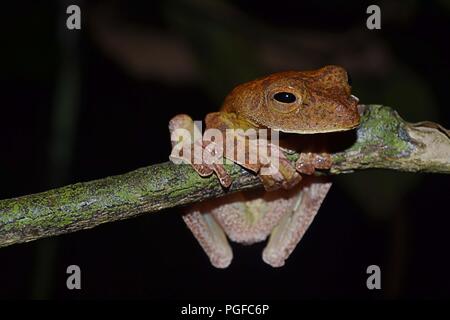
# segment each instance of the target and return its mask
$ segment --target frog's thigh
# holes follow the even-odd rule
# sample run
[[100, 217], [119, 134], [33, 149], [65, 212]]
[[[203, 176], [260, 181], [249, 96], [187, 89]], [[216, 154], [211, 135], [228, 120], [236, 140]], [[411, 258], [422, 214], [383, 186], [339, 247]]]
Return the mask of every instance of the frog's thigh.
[[270, 265], [274, 267], [280, 267], [284, 265], [285, 261], [293, 251], [312, 222], [331, 186], [331, 182], [326, 182], [316, 177], [310, 177], [303, 180], [303, 187], [299, 190], [297, 201], [290, 214], [283, 216], [279, 223], [273, 230], [267, 245], [263, 252], [263, 260]]
[[204, 212], [198, 207], [193, 206], [187, 214], [183, 215], [183, 219], [208, 256], [213, 266], [220, 268], [225, 268], [229, 266], [233, 257], [231, 248], [222, 227], [217, 223], [215, 219], [210, 213]]

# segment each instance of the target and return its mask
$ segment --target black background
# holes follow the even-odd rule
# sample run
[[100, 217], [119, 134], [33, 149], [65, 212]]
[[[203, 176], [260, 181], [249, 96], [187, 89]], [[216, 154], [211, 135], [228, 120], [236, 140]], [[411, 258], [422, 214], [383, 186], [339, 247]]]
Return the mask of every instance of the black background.
[[[385, 104], [395, 108], [408, 121], [431, 120], [450, 128], [449, 93], [449, 25], [450, 5], [448, 1], [378, 1], [382, 11], [382, 29], [372, 31], [365, 28], [367, 3], [340, 1], [327, 4], [323, 2], [228, 1], [215, 8], [213, 2], [185, 1], [141, 2], [127, 1], [60, 1], [16, 1], [2, 4], [2, 33], [0, 133], [0, 198], [8, 198], [46, 190], [57, 186], [124, 173], [142, 166], [167, 161], [170, 145], [167, 123], [176, 113], [187, 113], [198, 119], [218, 108], [225, 94], [237, 84], [271, 72], [292, 69], [313, 69], [326, 64], [342, 64], [352, 75], [355, 95], [364, 103]], [[261, 261], [263, 243], [247, 247], [233, 244], [234, 260], [227, 270], [215, 270], [180, 218], [181, 209], [167, 210], [125, 221], [103, 225], [94, 229], [0, 249], [0, 298], [101, 298], [200, 299], [422, 298], [448, 298], [450, 293], [448, 248], [450, 222], [448, 204], [450, 181], [446, 175], [415, 174], [381, 171], [369, 171], [338, 178], [314, 223], [283, 268], [273, 269]], [[70, 31], [65, 28], [65, 7], [78, 2], [82, 11], [82, 31]], [[171, 51], [166, 55], [153, 55], [161, 44], [144, 35], [149, 29], [161, 39], [178, 39], [184, 49]], [[80, 265], [82, 272], [82, 291], [69, 291], [66, 287], [66, 267], [72, 264]], [[366, 267], [372, 264], [380, 265], [382, 272], [382, 291], [369, 291], [366, 287]], [[171, 66], [183, 65], [183, 51], [190, 53], [185, 69]], [[136, 45], [126, 41], [134, 35], [141, 35]], [[119, 44], [111, 47], [106, 44], [110, 40]]]

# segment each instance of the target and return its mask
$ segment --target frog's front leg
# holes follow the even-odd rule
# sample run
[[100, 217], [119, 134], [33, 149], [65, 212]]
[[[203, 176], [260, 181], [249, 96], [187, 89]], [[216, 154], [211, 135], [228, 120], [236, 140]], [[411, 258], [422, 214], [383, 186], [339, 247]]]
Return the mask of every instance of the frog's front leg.
[[[235, 113], [221, 112], [207, 114], [206, 121], [207, 128], [212, 128], [219, 129], [223, 134], [233, 144], [233, 152], [227, 152], [231, 145], [229, 141], [225, 141], [226, 146], [224, 146], [225, 153], [224, 156], [228, 159], [258, 174], [266, 190], [275, 190], [280, 188], [289, 189], [301, 182], [301, 178], [296, 169], [288, 159], [281, 148], [276, 144], [272, 144], [270, 140], [262, 138], [256, 135], [253, 137], [249, 137], [249, 129], [256, 133], [255, 128], [245, 120], [240, 118]], [[238, 153], [244, 151], [244, 156], [240, 157]], [[230, 137], [228, 130], [233, 129]]]
[[[206, 151], [207, 146], [203, 141], [201, 132], [192, 119], [188, 115], [180, 114], [171, 119], [169, 123], [169, 127], [173, 149], [170, 158], [172, 161], [181, 160], [191, 165], [200, 176], [207, 177], [214, 173], [217, 175], [221, 184], [225, 187], [229, 187], [231, 184], [231, 178], [226, 171], [222, 163], [209, 158], [212, 155]], [[188, 135], [183, 135], [184, 132]], [[185, 130], [182, 132], [179, 130]]]
[[301, 153], [296, 163], [296, 167], [297, 171], [303, 174], [312, 175], [316, 169], [330, 169], [332, 165], [332, 159], [330, 153], [312, 153]]
[[315, 177], [308, 177], [302, 181], [302, 185], [300, 190], [297, 194], [295, 204], [289, 213], [283, 216], [276, 227], [272, 231], [267, 245], [263, 252], [263, 260], [273, 267], [280, 267], [284, 265], [285, 261], [295, 248], [312, 222], [331, 186], [331, 182], [326, 182], [323, 178]]

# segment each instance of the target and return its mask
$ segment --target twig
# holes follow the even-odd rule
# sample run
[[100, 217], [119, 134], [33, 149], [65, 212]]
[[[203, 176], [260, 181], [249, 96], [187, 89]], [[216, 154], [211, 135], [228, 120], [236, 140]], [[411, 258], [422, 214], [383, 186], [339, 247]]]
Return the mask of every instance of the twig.
[[[0, 201], [0, 247], [95, 227], [103, 223], [130, 218], [143, 213], [157, 212], [163, 209], [197, 202], [226, 194], [232, 192], [261, 187], [259, 178], [236, 165], [227, 165], [227, 169], [234, 180], [230, 190], [224, 191], [215, 177], [201, 178], [188, 165], [177, 165], [168, 162], [139, 169], [125, 174], [93, 181], [75, 184], [41, 193]], [[332, 154], [333, 166], [329, 174], [347, 173], [356, 170], [371, 168], [380, 168], [414, 172], [450, 173], [450, 143], [449, 132], [438, 125], [429, 123], [410, 124], [401, 119], [393, 109], [384, 106], [372, 105], [365, 107], [361, 125], [356, 132], [356, 138], [350, 146], [342, 151]], [[294, 154], [289, 157], [295, 158], [299, 155]]]

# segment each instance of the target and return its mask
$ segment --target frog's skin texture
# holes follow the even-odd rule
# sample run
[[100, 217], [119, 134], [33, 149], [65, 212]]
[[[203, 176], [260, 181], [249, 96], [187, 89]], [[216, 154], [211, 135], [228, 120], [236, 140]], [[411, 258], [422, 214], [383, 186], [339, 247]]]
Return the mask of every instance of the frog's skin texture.
[[[288, 150], [283, 145], [281, 140], [279, 168], [277, 172], [270, 175], [261, 175], [261, 164], [238, 163], [243, 167], [258, 173], [267, 191], [276, 190], [269, 192], [242, 192], [199, 204], [190, 208], [182, 217], [216, 268], [226, 268], [231, 262], [233, 254], [227, 238], [235, 242], [247, 244], [263, 241], [270, 235], [268, 243], [263, 252], [263, 261], [274, 267], [283, 266], [286, 260], [292, 252], [313, 220], [332, 184], [323, 178], [309, 176], [317, 169], [329, 169], [332, 163], [330, 155], [326, 153], [302, 153], [295, 165], [288, 161], [283, 152]], [[278, 73], [237, 86], [226, 98], [220, 111], [208, 114], [205, 121], [207, 129], [214, 128], [221, 130], [232, 129], [266, 128], [294, 135], [314, 134], [349, 130], [359, 126], [358, 98], [352, 96], [346, 70], [337, 66], [327, 66], [314, 71], [299, 72], [293, 71]], [[200, 175], [207, 176], [215, 173], [224, 187], [228, 187], [232, 182], [222, 165], [217, 164], [211, 165], [192, 165]], [[178, 115], [171, 120], [169, 127], [172, 132], [178, 128], [185, 128], [191, 131], [198, 130], [188, 115]]]

